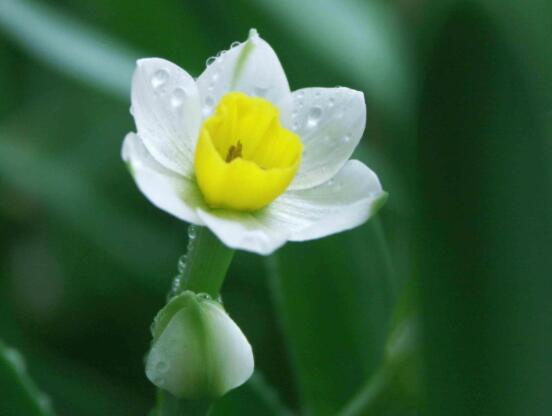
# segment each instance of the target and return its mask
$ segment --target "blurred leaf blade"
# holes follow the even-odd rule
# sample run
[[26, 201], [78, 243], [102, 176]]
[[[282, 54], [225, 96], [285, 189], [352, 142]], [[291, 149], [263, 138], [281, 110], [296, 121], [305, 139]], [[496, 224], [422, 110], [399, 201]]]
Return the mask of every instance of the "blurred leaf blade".
[[280, 315], [284, 334], [296, 375], [303, 413], [322, 415], [335, 414], [374, 372], [382, 359], [387, 327], [395, 299], [389, 284], [392, 279], [386, 266], [383, 249], [372, 221], [356, 230], [314, 242], [300, 244], [288, 244], [269, 260], [269, 266], [275, 305]]
[[32, 0], [3, 0], [0, 4], [0, 30], [8, 36], [34, 57], [72, 77], [84, 81], [109, 93], [125, 99], [128, 97], [131, 76], [134, 68], [134, 62], [140, 55], [124, 45], [117, 43], [108, 37], [61, 13], [50, 6]]
[[0, 384], [3, 398], [0, 402], [0, 414], [7, 416], [18, 416], [22, 415], [35, 416], [54, 416], [55, 414], [47, 397], [39, 391], [30, 378], [26, 371], [25, 364], [23, 358], [18, 351], [8, 347], [0, 340]]
[[[422, 97], [420, 128], [420, 167], [423, 207], [419, 241], [421, 253], [420, 268], [425, 354], [427, 365], [427, 402], [429, 415], [549, 415], [552, 411], [552, 398], [548, 393], [552, 380], [550, 356], [552, 345], [550, 294], [552, 290], [550, 248], [552, 244], [552, 183], [550, 172], [550, 147], [542, 117], [542, 101], [530, 72], [524, 72], [526, 55], [512, 47], [510, 40], [499, 27], [492, 12], [474, 2], [459, 3], [451, 11], [431, 51]], [[535, 7], [539, 2], [526, 2], [522, 7]]]
[[[152, 278], [159, 269], [159, 263], [165, 260], [168, 253], [174, 253], [174, 259], [178, 256], [179, 249], [157, 229], [148, 225], [131, 213], [122, 211], [116, 204], [101, 195], [88, 180], [69, 167], [60, 164], [36, 150], [7, 139], [6, 135], [0, 135], [0, 176], [19, 189], [35, 197], [58, 218], [78, 230], [127, 269], [132, 271], [142, 285], [158, 292], [163, 291]], [[139, 255], [143, 246], [149, 247], [148, 257]]]
[[256, 6], [263, 9], [291, 30], [301, 44], [309, 45], [310, 49], [318, 52], [323, 60], [331, 67], [347, 75], [365, 88], [374, 101], [400, 119], [411, 116], [413, 108], [413, 79], [404, 44], [405, 40], [399, 21], [392, 7], [382, 2], [372, 1], [357, 2], [353, 1], [337, 2], [330, 0], [304, 0], [300, 2], [289, 0], [274, 1], [270, 0], [255, 1]]

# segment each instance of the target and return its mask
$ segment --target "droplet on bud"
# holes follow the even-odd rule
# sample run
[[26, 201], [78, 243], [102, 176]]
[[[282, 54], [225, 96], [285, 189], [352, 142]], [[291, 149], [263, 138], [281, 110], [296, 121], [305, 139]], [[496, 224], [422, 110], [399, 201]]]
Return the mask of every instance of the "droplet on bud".
[[154, 89], [158, 89], [162, 87], [167, 81], [169, 77], [169, 73], [164, 69], [160, 69], [156, 71], [155, 72], [151, 80], [152, 85]]

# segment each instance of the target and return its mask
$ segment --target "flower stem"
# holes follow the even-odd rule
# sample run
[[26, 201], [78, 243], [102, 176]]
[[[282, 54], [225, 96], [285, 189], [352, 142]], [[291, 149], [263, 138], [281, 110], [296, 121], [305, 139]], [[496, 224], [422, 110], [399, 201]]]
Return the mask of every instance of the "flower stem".
[[202, 227], [190, 225], [188, 251], [186, 255], [185, 264], [181, 265], [182, 268], [180, 281], [175, 289], [177, 294], [185, 290], [190, 290], [197, 293], [207, 293], [213, 298], [217, 298], [225, 278], [228, 269], [233, 257], [234, 251], [226, 246], [206, 227]]
[[[190, 290], [196, 293], [206, 293], [214, 299], [218, 298], [223, 283], [234, 254], [234, 250], [227, 247], [206, 227], [189, 225], [189, 239], [187, 253], [179, 262], [179, 274], [176, 278], [170, 295], [174, 296], [186, 290]], [[209, 414], [210, 402], [206, 401], [184, 400], [178, 399], [166, 391], [158, 389], [156, 410], [152, 415], [159, 416], [204, 416]]]
[[157, 390], [157, 405], [156, 410], [150, 416], [204, 416], [209, 415], [211, 405], [209, 401], [200, 401], [202, 400], [195, 401], [181, 400], [175, 397], [168, 392], [160, 389]]

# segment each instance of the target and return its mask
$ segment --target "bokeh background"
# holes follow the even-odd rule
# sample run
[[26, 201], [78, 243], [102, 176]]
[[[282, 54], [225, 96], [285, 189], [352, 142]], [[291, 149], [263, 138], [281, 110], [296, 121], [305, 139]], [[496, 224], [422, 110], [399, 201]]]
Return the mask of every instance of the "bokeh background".
[[[548, 0], [340, 0], [162, 0], [0, 0], [0, 340], [0, 415], [49, 415], [37, 405], [46, 393], [58, 415], [146, 415], [155, 403], [154, 390], [144, 376], [143, 359], [150, 341], [149, 327], [156, 311], [160, 309], [187, 243], [186, 225], [152, 206], [138, 191], [119, 156], [123, 135], [134, 128], [129, 111], [129, 86], [135, 58], [161, 56], [199, 76], [207, 58], [245, 38], [252, 26], [276, 49], [293, 87], [345, 85], [366, 92], [369, 125], [355, 156], [374, 168], [391, 197], [378, 216], [359, 229], [315, 242], [287, 245], [269, 258], [238, 252], [222, 292], [225, 306], [253, 344], [257, 370], [253, 379], [218, 402], [214, 415], [520, 415], [552, 415], [552, 3]], [[17, 349], [25, 358], [26, 370], [20, 360], [6, 345]]]

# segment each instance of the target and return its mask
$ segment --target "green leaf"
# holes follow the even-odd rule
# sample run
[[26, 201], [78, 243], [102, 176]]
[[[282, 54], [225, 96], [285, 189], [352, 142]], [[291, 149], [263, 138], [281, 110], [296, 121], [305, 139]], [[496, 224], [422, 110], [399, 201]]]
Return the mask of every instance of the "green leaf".
[[412, 89], [412, 75], [405, 51], [405, 36], [401, 29], [400, 22], [392, 7], [382, 2], [371, 1], [342, 3], [329, 0], [304, 0], [299, 2], [292, 0], [263, 0], [254, 2], [255, 6], [264, 9], [292, 33], [305, 50], [318, 51], [320, 58], [329, 66], [365, 87], [369, 96], [382, 108], [391, 112], [396, 117], [403, 118], [411, 113], [413, 104]]
[[[32, 196], [42, 203], [55, 217], [69, 225], [92, 241], [109, 256], [133, 273], [144, 287], [157, 291], [161, 290], [152, 278], [160, 268], [159, 264], [165, 260], [168, 253], [173, 253], [176, 259], [179, 249], [157, 229], [145, 223], [130, 212], [124, 211], [113, 202], [105, 197], [83, 176], [70, 166], [58, 162], [27, 146], [11, 143], [5, 133], [0, 135], [0, 177], [16, 188]], [[148, 255], [139, 255], [144, 247], [148, 247]]]
[[[552, 182], [550, 166], [550, 138], [546, 133], [545, 116], [550, 100], [550, 90], [534, 74], [528, 63], [544, 62], [541, 55], [552, 53], [551, 43], [527, 37], [522, 49], [496, 16], [514, 10], [509, 2], [500, 2], [500, 7], [478, 6], [476, 2], [458, 3], [447, 18], [431, 49], [422, 94], [419, 128], [422, 217], [418, 235], [421, 258], [419, 262], [427, 379], [428, 415], [548, 415], [552, 413], [552, 397], [549, 393], [552, 382], [552, 305], [550, 301], [552, 260]], [[550, 34], [550, 7], [541, 2], [526, 1], [516, 6], [547, 17], [524, 21]], [[509, 19], [508, 27], [522, 23]]]
[[127, 99], [131, 77], [134, 67], [134, 62], [141, 54], [134, 52], [128, 47], [118, 43], [82, 23], [62, 14], [51, 7], [34, 1], [24, 0], [5, 0], [0, 3], [0, 31], [20, 45], [23, 49], [52, 67], [70, 76], [84, 81], [100, 88], [106, 92]]
[[0, 414], [4, 416], [55, 416], [47, 396], [40, 392], [33, 383], [26, 371], [26, 365], [20, 353], [14, 349], [8, 347], [0, 340], [0, 383], [2, 394], [2, 400], [0, 400]]
[[301, 413], [321, 415], [335, 414], [374, 372], [382, 359], [389, 318], [395, 299], [391, 283], [393, 276], [386, 266], [383, 246], [377, 231], [378, 224], [373, 220], [359, 229], [313, 242], [287, 245], [271, 258], [272, 285], [276, 306], [282, 320], [281, 324], [297, 378], [299, 393], [303, 408]]

